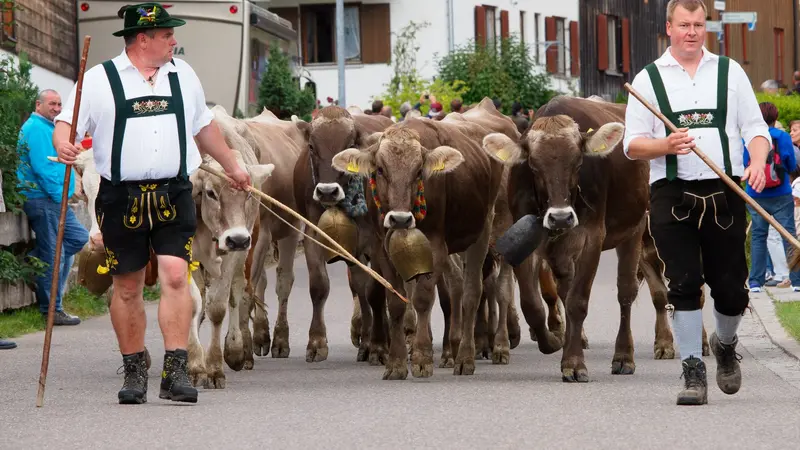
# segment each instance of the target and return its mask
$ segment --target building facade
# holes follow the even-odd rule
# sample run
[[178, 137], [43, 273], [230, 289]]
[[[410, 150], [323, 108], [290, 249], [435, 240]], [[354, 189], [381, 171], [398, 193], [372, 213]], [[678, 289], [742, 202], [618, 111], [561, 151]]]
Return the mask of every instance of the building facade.
[[2, 24], [0, 35], [0, 58], [16, 58], [22, 52], [26, 53], [33, 66], [31, 77], [33, 82], [40, 89], [54, 89], [66, 100], [77, 78], [79, 59], [79, 47], [76, 32], [77, 2], [69, 0], [15, 0], [13, 9], [10, 2], [4, 2], [1, 18]]
[[[535, 0], [364, 0], [358, 3], [345, 2], [344, 10], [346, 70], [345, 79], [346, 103], [364, 108], [383, 93], [392, 75], [391, 61], [396, 35], [411, 22], [429, 24], [417, 33], [417, 67], [423, 77], [432, 78], [436, 73], [436, 60], [453, 49], [474, 39], [486, 41], [515, 33], [530, 44], [532, 56], [541, 62], [541, 70], [549, 70], [553, 76], [553, 88], [565, 92], [578, 86], [578, 54], [569, 43], [577, 42], [578, 0], [547, 2]], [[331, 0], [273, 0], [268, 3], [268, 9], [291, 22], [299, 34], [298, 41], [301, 64], [316, 85], [318, 99], [338, 98], [338, 74], [336, 60], [335, 2]]]

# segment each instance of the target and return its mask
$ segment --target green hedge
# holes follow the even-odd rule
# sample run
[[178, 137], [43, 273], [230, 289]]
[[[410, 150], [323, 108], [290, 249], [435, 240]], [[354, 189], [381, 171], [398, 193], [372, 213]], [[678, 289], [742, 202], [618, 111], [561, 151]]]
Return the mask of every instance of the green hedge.
[[789, 123], [794, 120], [800, 120], [800, 95], [792, 95], [788, 96], [784, 95], [773, 95], [762, 93], [756, 93], [756, 97], [759, 103], [766, 102], [772, 102], [777, 108], [779, 113], [778, 120], [788, 132]]

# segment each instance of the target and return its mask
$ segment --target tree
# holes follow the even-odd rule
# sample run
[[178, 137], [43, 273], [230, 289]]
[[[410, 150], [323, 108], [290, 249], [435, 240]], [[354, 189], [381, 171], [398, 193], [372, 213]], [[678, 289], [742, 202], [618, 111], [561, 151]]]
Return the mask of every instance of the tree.
[[279, 118], [288, 119], [294, 114], [304, 118], [309, 116], [317, 103], [313, 92], [308, 86], [301, 90], [297, 81], [293, 79], [288, 56], [276, 45], [271, 45], [266, 71], [262, 77], [259, 88], [259, 111], [265, 108], [269, 110]]
[[526, 108], [538, 108], [552, 98], [556, 93], [550, 89], [550, 77], [538, 68], [531, 57], [527, 45], [512, 35], [500, 41], [498, 46], [488, 47], [471, 41], [461, 46], [438, 60], [438, 68], [441, 79], [446, 82], [463, 81], [470, 89], [462, 99], [465, 104], [478, 103], [485, 97], [501, 99], [503, 113], [510, 114], [513, 101], [518, 101]]

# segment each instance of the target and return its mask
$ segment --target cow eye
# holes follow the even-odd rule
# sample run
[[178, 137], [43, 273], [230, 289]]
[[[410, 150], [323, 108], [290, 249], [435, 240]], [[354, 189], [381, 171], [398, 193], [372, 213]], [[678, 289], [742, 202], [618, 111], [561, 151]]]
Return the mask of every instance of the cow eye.
[[378, 167], [377, 169], [377, 173], [380, 177], [381, 176], [383, 175], [383, 171], [382, 167]]
[[208, 189], [207, 191], [206, 189], [206, 194], [210, 199], [215, 200], [217, 199], [216, 195], [214, 191], [210, 189]]

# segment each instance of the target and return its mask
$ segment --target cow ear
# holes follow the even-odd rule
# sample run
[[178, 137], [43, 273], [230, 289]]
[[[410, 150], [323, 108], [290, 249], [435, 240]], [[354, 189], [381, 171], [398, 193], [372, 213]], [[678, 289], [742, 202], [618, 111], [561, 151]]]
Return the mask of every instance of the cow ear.
[[257, 189], [261, 189], [261, 187], [271, 175], [275, 167], [274, 164], [268, 164], [250, 165], [248, 168], [253, 186]]
[[624, 136], [624, 127], [623, 123], [613, 122], [604, 125], [597, 130], [584, 135], [583, 142], [583, 150], [586, 155], [603, 157], [609, 155], [613, 150], [622, 140]]
[[363, 149], [370, 147], [378, 142], [382, 136], [383, 132], [366, 133], [362, 132], [358, 132], [358, 136], [356, 142], [356, 146]]
[[192, 184], [192, 197], [196, 205], [200, 206], [202, 200], [201, 196], [203, 189], [203, 181], [201, 176], [202, 170], [198, 170], [190, 175], [190, 181]]
[[458, 167], [464, 161], [464, 157], [460, 152], [453, 148], [448, 146], [440, 146], [426, 154], [423, 166], [423, 177], [428, 178], [432, 176], [441, 175], [451, 171]]
[[482, 145], [485, 152], [490, 156], [505, 164], [513, 165], [525, 160], [522, 148], [509, 137], [502, 133], [492, 133], [484, 137]]
[[295, 115], [292, 115], [291, 119], [300, 132], [304, 135], [305, 140], [308, 140], [310, 137], [311, 128], [311, 124], [299, 118]]
[[368, 175], [374, 171], [373, 154], [368, 151], [362, 151], [354, 148], [350, 148], [335, 155], [332, 160], [332, 167], [337, 170], [348, 175], [357, 175], [355, 174]]

